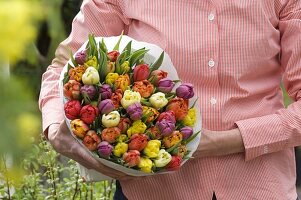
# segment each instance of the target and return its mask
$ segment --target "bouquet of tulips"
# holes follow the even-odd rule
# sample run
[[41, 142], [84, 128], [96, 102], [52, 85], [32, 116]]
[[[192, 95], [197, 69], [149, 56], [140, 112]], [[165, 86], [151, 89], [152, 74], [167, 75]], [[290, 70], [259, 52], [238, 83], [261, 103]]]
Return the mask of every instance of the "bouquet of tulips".
[[[200, 138], [200, 125], [199, 112], [196, 107], [197, 99], [194, 94], [193, 85], [186, 83], [181, 83], [173, 66], [167, 54], [155, 45], [137, 41], [126, 36], [102, 38], [90, 35], [88, 41], [73, 55], [63, 71], [61, 77], [61, 91], [64, 102], [64, 110], [71, 133], [79, 140], [81, 144], [106, 165], [132, 175], [142, 175], [178, 169], [192, 154], [197, 148]], [[122, 51], [119, 50], [122, 45], [124, 47]]]

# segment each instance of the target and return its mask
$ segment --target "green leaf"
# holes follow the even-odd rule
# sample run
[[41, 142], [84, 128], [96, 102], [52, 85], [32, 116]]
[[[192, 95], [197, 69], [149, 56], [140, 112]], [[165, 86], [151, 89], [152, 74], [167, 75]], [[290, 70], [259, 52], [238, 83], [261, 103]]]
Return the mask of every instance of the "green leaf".
[[68, 73], [71, 68], [74, 68], [69, 64], [71, 63], [68, 63], [67, 70], [67, 71], [64, 75], [63, 84], [66, 84], [68, 82], [70, 78], [69, 73]]
[[123, 51], [124, 51], [128, 52], [126, 53], [126, 57], [129, 57], [131, 53], [131, 49], [132, 51], [131, 47], [132, 41], [130, 41], [126, 46]]
[[100, 47], [100, 51], [101, 49], [106, 55], [107, 56], [108, 51], [105, 43], [103, 37], [102, 40], [99, 46]]
[[76, 67], [78, 65], [73, 56], [73, 54], [71, 50], [70, 51], [70, 55], [71, 61], [74, 67]]
[[99, 69], [100, 81], [102, 82], [104, 81], [107, 74], [107, 54], [101, 50], [99, 52], [99, 61], [100, 61], [99, 65]]
[[187, 145], [189, 142], [190, 142], [196, 138], [196, 136], [202, 131], [198, 131], [198, 132], [189, 137], [186, 141], [183, 142]]
[[116, 61], [116, 70], [115, 72], [119, 74], [122, 74], [122, 71], [120, 67], [124, 62], [126, 58], [127, 54], [127, 51], [126, 50], [122, 52], [118, 57]]
[[171, 152], [180, 145], [182, 141], [180, 141], [173, 146], [168, 149], [166, 149], [166, 152], [170, 153]]
[[162, 51], [161, 55], [159, 57], [150, 67], [150, 72], [154, 71], [155, 70], [159, 69], [159, 68], [162, 64], [164, 57], [164, 51]]
[[89, 56], [96, 56], [97, 54], [97, 44], [95, 38], [93, 34], [89, 34], [89, 43], [90, 49], [89, 54], [90, 52]]
[[120, 36], [118, 41], [114, 47], [113, 50], [115, 50], [119, 51], [119, 47], [123, 34], [123, 30]]
[[195, 105], [198, 100], [198, 98], [196, 98], [196, 99], [190, 108], [190, 109], [194, 108]]
[[144, 48], [142, 48], [134, 52], [133, 53], [129, 58], [130, 66], [133, 67], [138, 61], [144, 57], [144, 55], [149, 51]]

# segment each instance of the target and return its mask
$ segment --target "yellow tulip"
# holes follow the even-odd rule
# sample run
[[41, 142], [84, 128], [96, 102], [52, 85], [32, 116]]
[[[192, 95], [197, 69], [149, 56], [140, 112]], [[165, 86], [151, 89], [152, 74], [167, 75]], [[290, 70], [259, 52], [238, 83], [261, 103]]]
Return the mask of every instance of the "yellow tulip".
[[142, 171], [146, 173], [150, 173], [152, 172], [152, 168], [153, 164], [151, 160], [150, 159], [145, 157], [141, 157], [138, 166], [140, 169]]
[[183, 124], [186, 126], [188, 126], [193, 127], [196, 121], [196, 109], [194, 108], [192, 108], [188, 110], [188, 113], [183, 120]]
[[135, 120], [131, 127], [127, 130], [127, 134], [129, 138], [133, 135], [136, 134], [143, 134], [145, 131], [147, 127], [141, 120], [137, 120], [136, 122]]
[[150, 158], [156, 158], [159, 154], [160, 149], [161, 145], [161, 141], [157, 140], [150, 140], [147, 144], [143, 151], [146, 156]]
[[128, 144], [124, 143], [125, 142], [120, 142], [119, 144], [118, 142], [113, 151], [113, 153], [114, 155], [118, 157], [121, 157], [126, 151], [127, 153], [128, 148]]

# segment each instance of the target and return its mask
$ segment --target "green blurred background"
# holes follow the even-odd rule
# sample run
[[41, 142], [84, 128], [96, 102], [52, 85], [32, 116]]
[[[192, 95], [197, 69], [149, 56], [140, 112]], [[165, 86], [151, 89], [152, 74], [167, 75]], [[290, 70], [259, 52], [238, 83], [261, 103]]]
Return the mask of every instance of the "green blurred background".
[[[41, 118], [37, 103], [39, 94], [42, 75], [53, 58], [55, 50], [60, 42], [70, 33], [72, 20], [79, 10], [82, 0], [0, 0], [0, 82], [1, 86], [0, 93], [0, 121], [1, 125], [0, 132], [0, 199], [112, 199], [114, 188], [114, 182], [87, 183], [80, 177], [75, 163], [57, 154], [41, 136]], [[285, 104], [287, 105], [291, 102], [285, 93]], [[297, 166], [299, 169], [299, 154], [297, 154]]]

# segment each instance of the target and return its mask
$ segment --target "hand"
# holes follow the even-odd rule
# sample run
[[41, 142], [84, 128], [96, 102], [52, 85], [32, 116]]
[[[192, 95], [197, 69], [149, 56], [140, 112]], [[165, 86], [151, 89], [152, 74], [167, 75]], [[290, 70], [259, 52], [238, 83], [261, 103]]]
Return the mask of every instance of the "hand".
[[201, 133], [202, 134], [199, 146], [195, 153], [192, 155], [195, 157], [219, 156], [223, 155], [227, 155], [235, 153], [239, 153], [244, 152], [244, 147], [242, 137], [238, 128], [230, 130], [226, 131], [212, 131], [204, 129], [203, 129]]
[[70, 158], [74, 160], [82, 165], [88, 169], [93, 169], [103, 174], [118, 180], [123, 180], [136, 178], [128, 175], [108, 167], [104, 165], [92, 156], [90, 154], [86, 149], [82, 147], [70, 133], [65, 121], [65, 120], [60, 124], [54, 124], [49, 126], [48, 133], [48, 139], [50, 143], [57, 152]]

